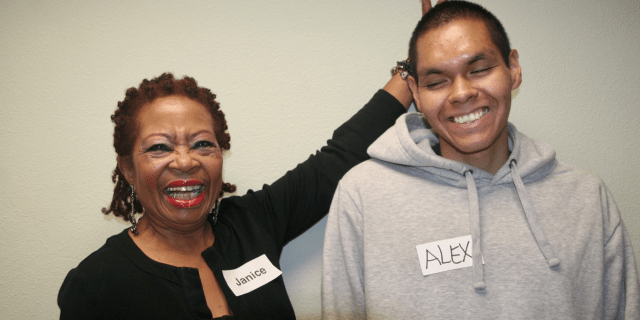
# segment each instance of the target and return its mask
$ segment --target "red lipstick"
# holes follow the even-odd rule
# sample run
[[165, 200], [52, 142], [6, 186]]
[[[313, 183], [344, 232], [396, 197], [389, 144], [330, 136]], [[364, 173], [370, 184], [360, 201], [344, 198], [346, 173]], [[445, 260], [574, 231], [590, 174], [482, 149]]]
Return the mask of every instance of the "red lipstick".
[[[197, 206], [204, 200], [206, 192], [205, 188], [198, 196], [192, 199], [177, 199], [172, 197], [167, 194], [165, 196], [168, 202], [175, 207], [180, 208], [189, 208]], [[205, 184], [199, 180], [177, 180], [170, 183], [167, 188], [175, 188], [193, 186], [202, 186]]]
[[167, 186], [170, 187], [178, 187], [196, 185], [200, 185], [204, 184], [202, 181], [198, 180], [175, 180], [177, 181], [173, 181]]
[[205, 196], [205, 192], [203, 190], [202, 194], [197, 197], [193, 199], [187, 200], [180, 200], [173, 198], [172, 198], [167, 195], [166, 197], [169, 203], [171, 203], [174, 207], [181, 208], [189, 208], [194, 207], [198, 205], [203, 201]]

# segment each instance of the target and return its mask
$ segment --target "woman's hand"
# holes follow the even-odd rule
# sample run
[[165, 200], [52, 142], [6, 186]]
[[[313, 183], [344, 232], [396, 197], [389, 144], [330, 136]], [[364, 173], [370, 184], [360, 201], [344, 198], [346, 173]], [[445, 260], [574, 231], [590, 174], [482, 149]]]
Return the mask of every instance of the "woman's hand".
[[[423, 16], [432, 8], [431, 1], [429, 0], [421, 0], [422, 10], [422, 14]], [[437, 5], [447, 0], [438, 0], [436, 4]]]
[[[408, 85], [407, 81], [401, 78], [401, 72], [399, 72], [392, 77], [383, 89], [392, 95], [393, 95], [407, 110], [413, 101], [413, 97]], [[422, 15], [426, 14], [432, 7], [431, 0], [421, 0]], [[438, 0], [436, 4], [442, 3], [447, 0]]]

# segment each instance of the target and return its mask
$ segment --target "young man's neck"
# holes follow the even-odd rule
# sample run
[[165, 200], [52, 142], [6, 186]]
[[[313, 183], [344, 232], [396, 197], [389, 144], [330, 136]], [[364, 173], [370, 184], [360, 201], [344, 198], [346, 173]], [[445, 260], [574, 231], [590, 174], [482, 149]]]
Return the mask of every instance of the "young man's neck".
[[506, 162], [510, 156], [510, 152], [508, 146], [508, 134], [500, 136], [489, 148], [473, 153], [464, 153], [444, 141], [440, 141], [440, 145], [442, 157], [448, 159], [465, 163], [483, 170], [494, 175], [498, 172], [498, 171]]

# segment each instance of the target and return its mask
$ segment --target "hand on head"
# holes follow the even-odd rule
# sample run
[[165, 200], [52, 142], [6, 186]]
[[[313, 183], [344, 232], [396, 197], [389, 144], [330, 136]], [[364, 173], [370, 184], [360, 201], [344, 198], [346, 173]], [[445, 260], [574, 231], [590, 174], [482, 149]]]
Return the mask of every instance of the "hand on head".
[[[432, 8], [431, 1], [432, 0], [421, 0], [422, 14], [423, 15], [424, 15]], [[447, 0], [438, 0], [436, 4], [437, 5]]]
[[[413, 101], [413, 97], [405, 78], [401, 77], [401, 73], [399, 72], [394, 75], [384, 87], [383, 89], [392, 95], [407, 109], [408, 109]], [[422, 15], [426, 14], [429, 10], [433, 7], [430, 0], [421, 0], [421, 5]], [[446, 1], [447, 0], [438, 0], [436, 5]]]

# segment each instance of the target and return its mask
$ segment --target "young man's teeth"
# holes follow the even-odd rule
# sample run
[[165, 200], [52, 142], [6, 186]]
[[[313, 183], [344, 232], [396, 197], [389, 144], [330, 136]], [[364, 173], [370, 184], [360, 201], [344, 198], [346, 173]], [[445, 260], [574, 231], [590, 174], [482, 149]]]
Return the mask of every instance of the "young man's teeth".
[[483, 116], [488, 112], [488, 108], [483, 108], [483, 109], [477, 112], [459, 117], [454, 117], [453, 120], [456, 123], [463, 124], [472, 122], [479, 119]]

